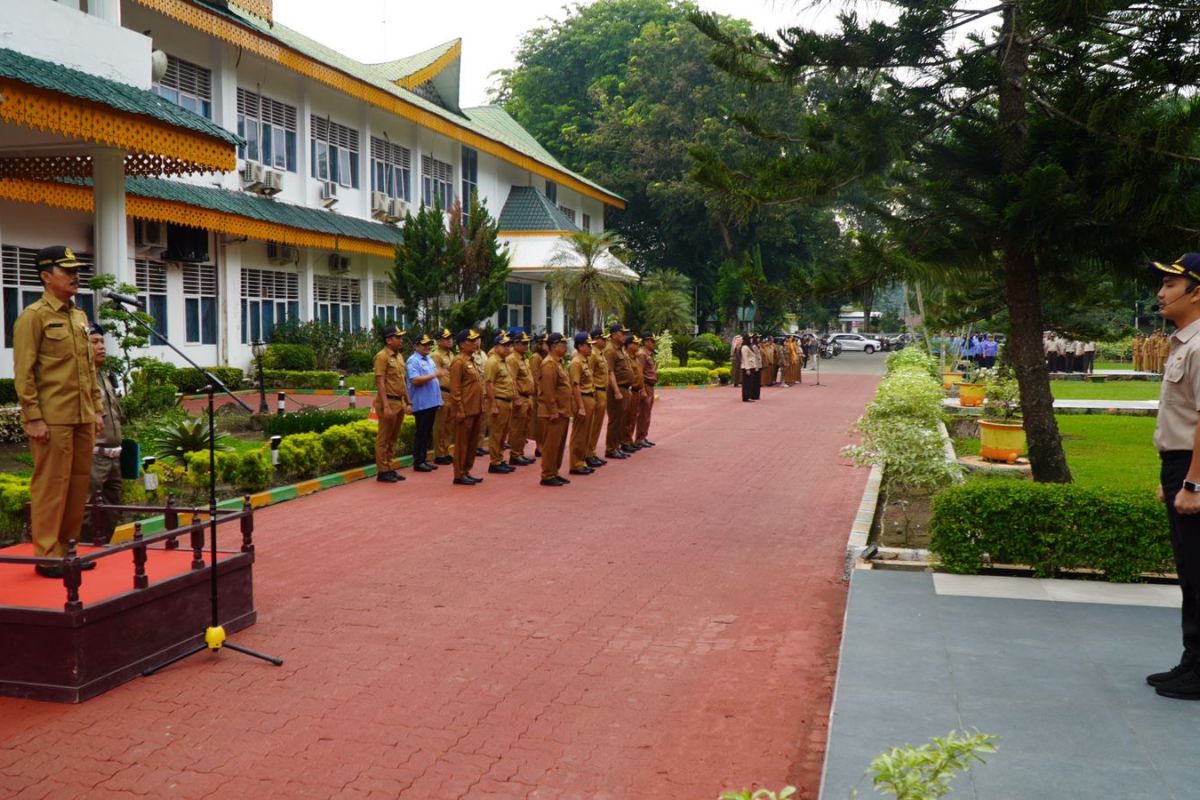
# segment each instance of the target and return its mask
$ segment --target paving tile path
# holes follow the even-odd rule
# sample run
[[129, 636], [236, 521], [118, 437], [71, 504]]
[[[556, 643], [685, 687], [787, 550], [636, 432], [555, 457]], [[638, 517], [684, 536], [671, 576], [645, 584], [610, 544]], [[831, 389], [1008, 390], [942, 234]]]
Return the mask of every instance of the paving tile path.
[[256, 598], [260, 621], [234, 641], [287, 659], [280, 669], [230, 651], [201, 655], [76, 707], [0, 699], [0, 798], [266, 797], [297, 798], [714, 798], [722, 789], [794, 783], [808, 799], [817, 793], [846, 594], [840, 577], [845, 540], [868, 473], [849, 467], [837, 453], [878, 379], [876, 375], [831, 374], [823, 388], [768, 389], [758, 404], [742, 404], [733, 389], [665, 393], [654, 417], [658, 447], [559, 489], [539, 488], [533, 466], [511, 476], [489, 475], [481, 487], [452, 487], [448, 469], [390, 486], [366, 481], [264, 510], [257, 518]]

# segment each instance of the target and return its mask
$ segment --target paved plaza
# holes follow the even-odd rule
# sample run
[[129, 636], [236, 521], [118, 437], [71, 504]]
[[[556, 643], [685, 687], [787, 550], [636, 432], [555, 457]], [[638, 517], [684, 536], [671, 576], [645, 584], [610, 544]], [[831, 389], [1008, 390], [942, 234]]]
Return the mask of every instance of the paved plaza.
[[842, 357], [817, 386], [764, 390], [762, 403], [744, 404], [734, 388], [664, 391], [654, 417], [656, 447], [557, 490], [539, 487], [532, 467], [473, 487], [452, 486], [447, 468], [394, 485], [365, 481], [266, 509], [256, 515], [258, 623], [232, 640], [287, 660], [280, 669], [230, 651], [198, 656], [78, 706], [0, 699], [0, 798], [265, 797], [296, 798], [715, 798], [722, 789], [796, 784], [806, 799], [817, 795], [847, 589], [841, 578], [843, 548], [868, 472], [849, 467], [837, 453], [876, 385], [881, 360]]

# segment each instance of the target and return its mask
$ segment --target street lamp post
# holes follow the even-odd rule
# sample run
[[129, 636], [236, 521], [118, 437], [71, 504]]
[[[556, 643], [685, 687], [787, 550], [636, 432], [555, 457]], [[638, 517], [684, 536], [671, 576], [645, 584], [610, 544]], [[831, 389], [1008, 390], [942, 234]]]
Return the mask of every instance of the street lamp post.
[[257, 377], [260, 400], [258, 412], [263, 415], [269, 412], [265, 395], [264, 360], [266, 348], [265, 343], [260, 340], [255, 340], [251, 345], [253, 357], [257, 368]]

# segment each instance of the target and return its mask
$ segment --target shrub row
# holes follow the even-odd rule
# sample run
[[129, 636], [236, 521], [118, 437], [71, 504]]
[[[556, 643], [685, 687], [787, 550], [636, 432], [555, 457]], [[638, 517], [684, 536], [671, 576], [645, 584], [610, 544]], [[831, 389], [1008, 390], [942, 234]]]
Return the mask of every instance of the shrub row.
[[715, 369], [715, 364], [713, 360], [689, 353], [687, 368], [702, 368], [708, 370]]
[[[273, 469], [270, 458], [268, 448], [265, 447], [239, 454], [231, 451], [216, 451], [215, 458], [218, 480], [242, 492], [260, 491], [270, 484]], [[208, 486], [209, 478], [209, 453], [205, 451], [196, 451], [186, 454], [187, 472], [187, 481], [193, 488], [202, 489]]]
[[287, 436], [300, 433], [317, 432], [333, 426], [357, 421], [366, 418], [369, 412], [368, 408], [352, 409], [327, 409], [307, 408], [300, 411], [281, 416], [273, 415], [263, 417], [263, 431], [268, 436], [280, 435]]
[[267, 346], [263, 359], [264, 369], [275, 370], [311, 371], [317, 369], [317, 362], [315, 352], [312, 348], [303, 344], [275, 343]]
[[[279, 468], [281, 472], [296, 477], [308, 477], [342, 468], [368, 464], [373, 462], [377, 423], [366, 419], [327, 428], [320, 432], [298, 433], [284, 437], [279, 447]], [[396, 452], [401, 455], [410, 452], [415, 431], [415, 419], [411, 416], [406, 416], [400, 432]]]
[[992, 563], [1030, 564], [1039, 577], [1051, 577], [1065, 568], [1099, 569], [1113, 582], [1136, 582], [1142, 573], [1171, 572], [1174, 564], [1165, 511], [1162, 504], [1145, 491], [1096, 489], [1067, 484], [1048, 484], [997, 479], [976, 481], [945, 489], [934, 498], [930, 550], [937, 554], [947, 572], [976, 573], [989, 558]]
[[677, 367], [658, 369], [658, 384], [663, 385], [676, 385], [680, 384], [691, 385], [701, 385], [709, 383], [709, 369], [701, 367]]
[[[170, 375], [169, 380], [180, 393], [187, 394], [199, 394], [208, 383], [208, 379], [199, 369], [189, 368], [176, 368]], [[210, 366], [204, 368], [232, 390], [241, 388], [244, 376], [242, 369], [235, 367], [224, 367]]]
[[0, 542], [16, 541], [25, 524], [24, 510], [30, 499], [29, 483], [30, 479], [26, 477], [0, 473]]
[[26, 440], [19, 408], [18, 406], [0, 408], [0, 443], [14, 443]]
[[8, 379], [0, 379], [0, 406], [12, 405], [18, 403], [15, 387], [15, 380], [10, 378]]
[[331, 371], [302, 371], [280, 370], [265, 370], [264, 375], [264, 385], [268, 388], [301, 389], [332, 389], [338, 387], [339, 373]]

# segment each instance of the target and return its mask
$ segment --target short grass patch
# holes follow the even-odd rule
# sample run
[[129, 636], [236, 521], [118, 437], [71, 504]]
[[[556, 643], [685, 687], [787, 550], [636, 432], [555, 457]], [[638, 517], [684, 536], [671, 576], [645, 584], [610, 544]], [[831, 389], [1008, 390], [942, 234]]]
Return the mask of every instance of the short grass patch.
[[1096, 361], [1094, 364], [1094, 369], [1099, 370], [1133, 370], [1132, 362], [1128, 361]]
[[1060, 400], [1158, 400], [1161, 384], [1156, 381], [1120, 380], [1118, 381], [1092, 382], [1086, 381], [1051, 381], [1051, 390], [1054, 398]]

